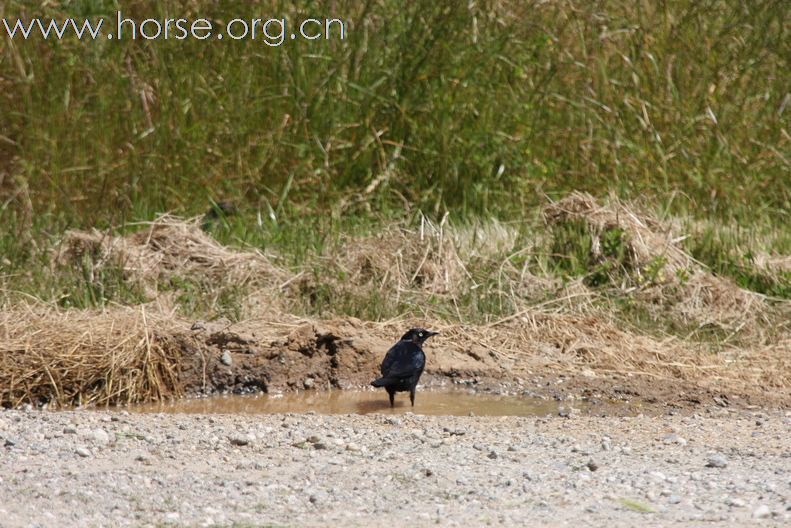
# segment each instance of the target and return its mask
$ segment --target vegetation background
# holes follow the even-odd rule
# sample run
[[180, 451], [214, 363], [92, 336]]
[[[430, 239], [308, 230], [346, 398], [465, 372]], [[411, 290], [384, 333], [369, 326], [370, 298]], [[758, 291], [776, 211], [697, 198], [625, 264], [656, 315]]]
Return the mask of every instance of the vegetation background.
[[[94, 227], [125, 233], [131, 224], [167, 212], [184, 216], [216, 212], [204, 227], [222, 243], [277, 252], [285, 266], [326, 275], [321, 259], [346, 237], [377, 233], [393, 222], [412, 227], [422, 218], [464, 225], [495, 220], [518, 231], [519, 237], [504, 254], [545, 230], [538, 208], [575, 190], [642, 203], [667, 222], [678, 221], [691, 233], [683, 247], [716, 274], [732, 278], [741, 286], [776, 299], [791, 298], [789, 271], [763, 272], [753, 264], [757, 255], [781, 256], [791, 254], [791, 104], [791, 11], [783, 0], [546, 1], [502, 0], [397, 2], [385, 0], [245, 1], [57, 1], [7, 0], [0, 4], [0, 17], [107, 18], [111, 23], [117, 10], [134, 19], [181, 17], [226, 21], [236, 17], [339, 18], [347, 22], [346, 40], [289, 41], [276, 49], [255, 41], [106, 41], [0, 39], [0, 280], [6, 297], [22, 293], [66, 306], [85, 307], [142, 300], [144, 294], [125, 284], [121, 271], [95, 274], [91, 264], [52, 274], [50, 252], [66, 229]], [[586, 255], [586, 231], [570, 227], [529, 265], [562, 280], [584, 276], [590, 286], [612, 287]], [[416, 310], [408, 304], [383, 305], [382, 293], [330, 303], [332, 292], [314, 293], [301, 306], [310, 313], [344, 313], [378, 318]], [[457, 307], [447, 313], [474, 318], [513, 311], [514, 304], [487, 303], [470, 294], [465, 315]], [[170, 284], [187, 292], [185, 306], [195, 306], [208, 285]], [[476, 273], [488, 275], [493, 263], [483, 263]]]

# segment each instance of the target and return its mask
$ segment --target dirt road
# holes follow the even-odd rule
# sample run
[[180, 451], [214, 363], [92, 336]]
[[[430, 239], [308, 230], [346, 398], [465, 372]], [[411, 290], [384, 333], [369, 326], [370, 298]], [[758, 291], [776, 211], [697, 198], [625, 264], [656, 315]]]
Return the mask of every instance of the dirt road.
[[684, 524], [713, 526], [786, 525], [791, 521], [791, 412], [732, 411], [711, 407], [693, 414], [666, 416], [606, 417], [583, 416], [531, 418], [445, 417], [410, 415], [173, 415], [78, 411], [70, 412], [2, 411], [0, 417], [0, 526], [296, 526], [559, 525], [620, 526]]

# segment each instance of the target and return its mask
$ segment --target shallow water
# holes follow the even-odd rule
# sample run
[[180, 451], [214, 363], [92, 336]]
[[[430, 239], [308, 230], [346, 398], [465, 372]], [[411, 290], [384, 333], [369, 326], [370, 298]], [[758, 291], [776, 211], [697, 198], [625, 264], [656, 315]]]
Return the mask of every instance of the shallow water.
[[515, 396], [504, 396], [476, 393], [460, 390], [418, 392], [415, 407], [411, 407], [407, 393], [397, 393], [395, 406], [391, 410], [386, 391], [336, 391], [303, 391], [284, 394], [252, 396], [230, 396], [180, 400], [173, 402], [138, 405], [125, 408], [131, 412], [207, 414], [256, 414], [301, 413], [312, 411], [319, 414], [367, 414], [371, 413], [402, 414], [407, 411], [420, 415], [446, 415], [467, 416], [472, 413], [476, 416], [543, 416], [557, 413], [561, 405], [555, 401]]

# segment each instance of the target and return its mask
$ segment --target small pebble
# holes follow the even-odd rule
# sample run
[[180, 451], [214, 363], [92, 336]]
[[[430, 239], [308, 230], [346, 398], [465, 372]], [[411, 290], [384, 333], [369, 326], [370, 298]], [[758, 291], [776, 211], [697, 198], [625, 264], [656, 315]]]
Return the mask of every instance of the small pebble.
[[663, 439], [663, 443], [667, 445], [671, 444], [675, 444], [683, 446], [687, 445], [687, 440], [680, 436], [676, 434], [668, 434]]
[[221, 362], [223, 365], [230, 366], [232, 365], [232, 357], [229, 351], [227, 350], [223, 350], [221, 358]]
[[715, 468], [725, 468], [728, 464], [728, 462], [724, 455], [716, 453], [709, 456], [707, 460], [706, 467]]
[[102, 429], [97, 429], [92, 432], [92, 436], [96, 444], [100, 446], [106, 446], [110, 441], [110, 437], [108, 433]]
[[667, 478], [665, 474], [661, 472], [657, 471], [652, 471], [654, 472], [650, 472], [650, 475], [655, 481], [659, 482], [663, 482], [667, 480]]
[[249, 444], [250, 444], [251, 440], [249, 436], [234, 436], [229, 439], [231, 444], [237, 446], [245, 446]]
[[81, 457], [86, 458], [91, 456], [91, 451], [84, 447], [77, 447], [75, 451], [77, 455]]

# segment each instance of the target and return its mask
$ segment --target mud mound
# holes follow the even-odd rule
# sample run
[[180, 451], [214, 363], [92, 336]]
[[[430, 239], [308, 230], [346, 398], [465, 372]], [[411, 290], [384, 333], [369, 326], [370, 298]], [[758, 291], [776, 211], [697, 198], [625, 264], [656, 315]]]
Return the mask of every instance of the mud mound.
[[14, 310], [0, 312], [0, 404], [13, 407], [23, 403], [50, 403], [56, 406], [93, 403], [100, 404], [154, 400], [182, 394], [178, 373], [183, 349], [172, 336], [173, 322], [163, 316], [146, 313], [144, 308], [116, 309], [108, 312], [58, 311], [36, 307], [18, 307]]
[[[756, 395], [788, 392], [791, 375], [790, 341], [749, 349], [730, 349], [718, 354], [676, 338], [659, 339], [630, 332], [598, 317], [549, 314], [528, 311], [487, 326], [451, 325], [442, 322], [411, 319], [377, 323], [348, 319], [320, 321], [287, 317], [277, 321], [251, 321], [229, 326], [225, 331], [247, 344], [236, 346], [217, 345], [217, 330], [202, 331], [200, 339], [209, 360], [204, 367], [206, 389], [242, 392], [257, 386], [267, 390], [346, 388], [364, 386], [376, 377], [379, 364], [389, 346], [410, 326], [425, 326], [442, 332], [427, 344], [427, 383], [434, 377], [462, 381], [500, 384], [543, 377], [562, 376], [574, 380], [577, 387], [596, 387], [601, 392], [615, 396], [606, 382], [614, 377], [631, 380], [632, 393], [648, 398], [661, 394], [661, 398], [668, 398], [668, 386], [684, 385], [693, 397], [702, 400], [701, 392]], [[200, 388], [200, 380], [186, 375], [183, 382], [191, 388]], [[224, 365], [217, 360], [227, 350], [231, 357], [230, 365]], [[532, 386], [530, 391], [555, 391], [553, 387]]]
[[122, 237], [98, 231], [67, 231], [52, 259], [58, 265], [66, 266], [82, 263], [87, 258], [95, 268], [110, 266], [121, 267], [128, 279], [142, 282], [150, 287], [165, 277], [198, 278], [218, 283], [234, 283], [240, 285], [257, 285], [276, 286], [288, 280], [289, 274], [276, 266], [262, 253], [251, 251], [237, 251], [223, 246], [201, 230], [198, 219], [186, 220], [166, 215], [150, 223], [143, 223], [144, 229]]
[[[252, 320], [218, 329], [217, 324], [209, 324], [193, 334], [197, 341], [202, 342], [206, 364], [185, 373], [182, 379], [187, 390], [245, 392], [252, 390], [326, 389], [365, 386], [379, 375], [378, 369], [385, 352], [403, 333], [405, 328], [422, 325], [440, 328], [437, 324], [417, 320], [382, 323], [365, 322], [352, 318], [320, 321], [284, 316], [278, 320]], [[434, 339], [438, 341], [426, 349], [436, 351], [426, 372], [454, 377], [465, 376], [481, 376], [495, 379], [503, 374], [502, 368], [497, 365], [497, 357], [490, 354], [484, 345], [472, 342], [457, 346], [446, 346], [450, 338]], [[227, 363], [223, 364], [218, 358], [227, 353]], [[240, 347], [232, 343], [244, 342]]]

